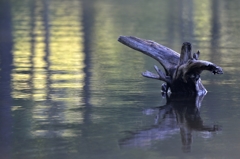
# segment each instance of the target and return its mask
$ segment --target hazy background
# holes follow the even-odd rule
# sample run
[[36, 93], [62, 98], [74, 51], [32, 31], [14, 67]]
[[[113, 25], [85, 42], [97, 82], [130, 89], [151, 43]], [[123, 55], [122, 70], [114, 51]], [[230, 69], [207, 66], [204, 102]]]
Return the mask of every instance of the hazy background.
[[[239, 120], [240, 112], [239, 68], [240, 32], [240, 1], [234, 0], [105, 0], [0, 0], [0, 7], [0, 142], [0, 150], [1, 158], [37, 158], [41, 159], [50, 158], [79, 158], [83, 159], [98, 158], [110, 159], [115, 158], [133, 159], [178, 158], [239, 158], [240, 154]], [[193, 132], [193, 141], [190, 152], [186, 153], [181, 150], [182, 144], [177, 125], [172, 132], [166, 130], [163, 138], [155, 138], [149, 135], [144, 143], [130, 145], [126, 148], [119, 143], [122, 139], [133, 138], [132, 134], [151, 127], [154, 123], [155, 114], [146, 115], [142, 110], [166, 104], [166, 99], [161, 97], [160, 89], [162, 82], [143, 78], [140, 73], [147, 69], [152, 71], [156, 61], [117, 42], [118, 35], [130, 35], [152, 40], [179, 51], [183, 42], [188, 41], [192, 43], [194, 51], [200, 50], [201, 54], [200, 59], [210, 61], [215, 63], [223, 68], [225, 74], [213, 76], [210, 72], [202, 73], [202, 81], [208, 92], [201, 105], [201, 117], [204, 123], [211, 125], [217, 124], [221, 126], [221, 130], [215, 133], [201, 132]], [[158, 134], [164, 133], [159, 129]]]

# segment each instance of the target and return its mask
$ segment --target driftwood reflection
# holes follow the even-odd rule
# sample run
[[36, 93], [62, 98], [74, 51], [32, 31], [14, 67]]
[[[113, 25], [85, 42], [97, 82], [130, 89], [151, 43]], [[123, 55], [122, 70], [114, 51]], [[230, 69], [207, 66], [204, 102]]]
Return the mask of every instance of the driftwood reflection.
[[167, 101], [166, 105], [154, 108], [144, 110], [144, 114], [151, 115], [155, 114], [156, 116], [154, 125], [147, 129], [142, 130], [135, 132], [131, 132], [131, 137], [123, 139], [119, 141], [119, 144], [122, 148], [127, 147], [149, 147], [158, 140], [163, 140], [168, 138], [174, 135], [180, 133], [181, 137], [182, 145], [182, 149], [185, 153], [191, 151], [191, 146], [193, 139], [192, 134], [194, 131], [201, 132], [206, 132], [206, 134], [210, 135], [215, 132], [219, 131], [219, 125], [204, 125], [202, 118], [201, 120], [200, 111], [201, 103], [205, 95], [191, 96], [187, 96], [171, 95], [169, 98], [167, 95]]

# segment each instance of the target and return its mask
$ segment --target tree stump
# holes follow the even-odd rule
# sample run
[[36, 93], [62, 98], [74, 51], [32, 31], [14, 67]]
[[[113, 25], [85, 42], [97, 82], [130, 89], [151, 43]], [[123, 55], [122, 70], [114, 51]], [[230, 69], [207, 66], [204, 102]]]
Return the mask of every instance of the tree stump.
[[192, 48], [191, 43], [187, 42], [183, 43], [180, 54], [174, 51], [169, 48], [157, 43], [153, 41], [141, 39], [136, 37], [128, 36], [120, 36], [118, 41], [127, 46], [133, 49], [141, 52], [153, 58], [159, 62], [162, 66], [165, 72], [165, 73], [160, 70], [157, 66], [154, 66], [155, 70], [156, 70], [157, 74], [147, 71], [142, 73], [143, 76], [149, 78], [156, 79], [166, 82], [162, 86], [162, 91], [165, 92], [171, 91], [171, 93], [194, 94], [204, 94], [207, 92], [203, 85], [201, 81], [200, 75], [202, 71], [207, 70], [215, 74], [223, 74], [222, 68], [213, 63], [207, 61], [199, 60], [200, 52], [192, 53]]

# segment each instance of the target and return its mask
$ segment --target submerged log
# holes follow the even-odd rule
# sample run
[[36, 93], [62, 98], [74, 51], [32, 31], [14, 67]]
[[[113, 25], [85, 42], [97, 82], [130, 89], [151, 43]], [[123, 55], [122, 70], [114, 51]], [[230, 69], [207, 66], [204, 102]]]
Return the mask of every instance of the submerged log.
[[153, 58], [159, 62], [162, 66], [165, 72], [165, 73], [160, 70], [157, 66], [154, 66], [155, 70], [156, 70], [157, 74], [147, 71], [142, 73], [143, 76], [149, 78], [156, 79], [166, 82], [162, 86], [162, 91], [166, 93], [169, 89], [173, 93], [195, 94], [194, 93], [200, 94], [204, 94], [207, 92], [203, 85], [201, 81], [200, 75], [202, 71], [207, 70], [215, 74], [223, 74], [222, 68], [213, 63], [207, 61], [199, 60], [200, 52], [192, 53], [192, 48], [191, 43], [187, 42], [183, 43], [180, 54], [174, 51], [169, 48], [150, 40], [146, 40], [135, 37], [129, 36], [120, 36], [118, 41], [133, 49], [141, 52]]

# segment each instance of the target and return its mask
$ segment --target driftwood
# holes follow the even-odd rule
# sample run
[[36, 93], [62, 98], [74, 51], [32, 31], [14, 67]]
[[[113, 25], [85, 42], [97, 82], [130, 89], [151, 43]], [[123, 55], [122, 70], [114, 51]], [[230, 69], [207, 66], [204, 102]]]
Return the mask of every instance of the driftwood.
[[142, 73], [143, 76], [149, 78], [156, 79], [166, 82], [162, 86], [162, 91], [166, 92], [170, 89], [172, 93], [184, 93], [191, 94], [195, 93], [200, 94], [204, 94], [207, 92], [203, 85], [201, 81], [200, 75], [202, 71], [207, 70], [215, 74], [223, 74], [222, 68], [213, 63], [207, 61], [199, 60], [200, 52], [192, 53], [192, 48], [191, 43], [187, 42], [183, 43], [180, 54], [164, 46], [153, 41], [141, 39], [136, 37], [128, 36], [120, 36], [118, 40], [120, 42], [135, 50], [139, 51], [153, 58], [159, 62], [162, 66], [165, 72], [165, 73], [160, 70], [157, 66], [154, 66], [155, 70], [156, 70], [157, 74], [147, 71]]
[[211, 136], [221, 130], [221, 125], [205, 125], [200, 115], [200, 111], [201, 103], [205, 95], [204, 94], [200, 95], [187, 95], [171, 94], [171, 96], [166, 96], [167, 100], [166, 104], [162, 106], [151, 108], [149, 108], [143, 111], [143, 114], [148, 115], [156, 115], [154, 125], [152, 125], [148, 128], [141, 129], [137, 131], [127, 131], [131, 134], [128, 138], [124, 138], [118, 141], [121, 148], [138, 147], [143, 147], [145, 148], [151, 146], [155, 143], [160, 140], [164, 140], [173, 136], [180, 134], [182, 143], [182, 149], [185, 153], [191, 151], [191, 147], [193, 140], [193, 132], [208, 134]]

